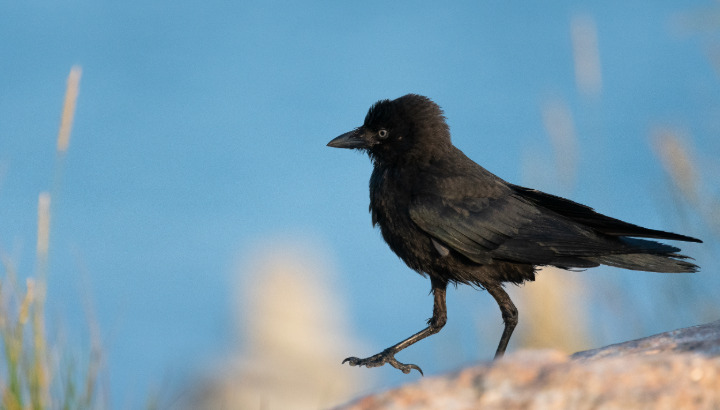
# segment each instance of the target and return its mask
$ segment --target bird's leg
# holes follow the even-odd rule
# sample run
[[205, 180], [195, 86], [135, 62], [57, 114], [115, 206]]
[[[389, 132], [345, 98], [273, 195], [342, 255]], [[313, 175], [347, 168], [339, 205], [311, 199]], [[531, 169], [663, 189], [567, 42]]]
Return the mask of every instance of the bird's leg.
[[493, 285], [491, 286], [486, 286], [486, 290], [494, 297], [500, 308], [504, 324], [504, 330], [495, 354], [495, 359], [501, 358], [504, 354], [514, 329], [518, 322], [518, 311], [509, 296], [504, 290], [501, 285]]
[[378, 367], [387, 363], [407, 374], [414, 368], [423, 375], [421, 368], [414, 364], [405, 364], [400, 362], [395, 359], [394, 355], [402, 350], [423, 339], [440, 331], [447, 321], [446, 298], [446, 292], [447, 282], [435, 279], [431, 279], [432, 291], [434, 298], [433, 316], [428, 321], [428, 327], [375, 355], [362, 359], [355, 357], [346, 358], [342, 363], [348, 362], [352, 366]]

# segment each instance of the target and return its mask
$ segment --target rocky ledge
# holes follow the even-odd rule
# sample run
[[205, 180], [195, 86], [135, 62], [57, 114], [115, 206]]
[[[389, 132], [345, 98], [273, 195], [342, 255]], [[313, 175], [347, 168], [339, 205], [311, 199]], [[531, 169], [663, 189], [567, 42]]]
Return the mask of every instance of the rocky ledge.
[[708, 324], [681, 329], [606, 347], [577, 353], [569, 356], [557, 351], [520, 351], [495, 362], [480, 364], [441, 376], [425, 378], [417, 382], [384, 392], [360, 398], [337, 409], [566, 409], [720, 409], [720, 320]]

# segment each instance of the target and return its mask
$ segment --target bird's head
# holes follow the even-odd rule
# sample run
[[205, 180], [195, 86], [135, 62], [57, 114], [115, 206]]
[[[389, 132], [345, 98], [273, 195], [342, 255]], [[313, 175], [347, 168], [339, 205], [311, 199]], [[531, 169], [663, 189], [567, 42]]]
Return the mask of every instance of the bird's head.
[[451, 145], [449, 129], [447, 125], [441, 108], [427, 97], [414, 94], [409, 94], [393, 100], [381, 100], [372, 105], [367, 114], [363, 125], [330, 141], [327, 145], [331, 147], [358, 149], [365, 150], [373, 160], [388, 163], [403, 161], [414, 161], [429, 157], [438, 151]]

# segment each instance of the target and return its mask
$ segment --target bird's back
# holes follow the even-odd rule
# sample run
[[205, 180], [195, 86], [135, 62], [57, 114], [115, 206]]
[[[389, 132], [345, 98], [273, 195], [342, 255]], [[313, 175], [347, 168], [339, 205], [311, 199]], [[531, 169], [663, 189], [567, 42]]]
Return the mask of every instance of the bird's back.
[[562, 198], [507, 183], [471, 160], [455, 147], [435, 153], [423, 161], [391, 166], [377, 162], [370, 183], [372, 221], [380, 226], [383, 237], [397, 255], [418, 272], [448, 276], [454, 281], [480, 283], [494, 281], [520, 282], [533, 279], [536, 266], [551, 265], [563, 268], [587, 268], [605, 264], [629, 269], [668, 272], [694, 272], [697, 267], [678, 254], [679, 248], [653, 241], [626, 237], [637, 236], [661, 239], [696, 240], [689, 237], [640, 227], [597, 213], [590, 208]]

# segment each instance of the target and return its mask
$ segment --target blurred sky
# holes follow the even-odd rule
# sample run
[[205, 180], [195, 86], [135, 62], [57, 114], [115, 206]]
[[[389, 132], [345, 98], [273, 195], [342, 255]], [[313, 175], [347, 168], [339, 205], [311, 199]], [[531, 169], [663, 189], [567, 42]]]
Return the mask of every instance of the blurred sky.
[[[365, 156], [324, 146], [332, 138], [361, 124], [368, 107], [375, 101], [412, 92], [430, 96], [445, 109], [455, 144], [474, 160], [505, 179], [568, 196], [608, 214], [646, 226], [702, 236], [706, 228], [675, 218], [666, 175], [652, 150], [652, 131], [665, 126], [682, 131], [700, 159], [711, 163], [720, 156], [720, 80], [709, 56], [720, 30], [720, 4], [712, 1], [560, 1], [539, 3], [496, 1], [421, 2], [141, 1], [0, 1], [0, 250], [15, 260], [21, 272], [32, 273], [38, 193], [52, 188], [56, 136], [67, 74], [73, 64], [83, 68], [73, 133], [54, 205], [48, 301], [49, 326], [71, 335], [87, 331], [83, 305], [89, 300], [103, 337], [113, 404], [132, 407], [168, 377], [188, 378], [235, 342], [233, 311], [237, 270], [257, 242], [298, 241], [320, 249], [337, 269], [336, 287], [346, 295], [353, 327], [372, 350], [347, 355], [372, 354], [422, 328], [431, 311], [428, 281], [410, 271], [392, 254], [369, 223], [367, 186], [372, 166]], [[449, 292], [450, 323], [436, 341], [423, 342], [403, 357], [433, 374], [469, 361], [490, 359], [502, 326], [493, 298], [467, 288]], [[603, 83], [597, 96], [580, 93], [575, 80], [570, 24], [579, 16], [595, 22]], [[558, 101], [572, 116], [577, 142], [575, 183], [559, 184], [553, 162], [556, 156], [543, 123], [543, 106]], [[665, 314], [648, 329], [658, 331], [691, 324]], [[393, 369], [377, 369], [388, 384], [408, 379]], [[685, 246], [687, 253], [706, 263], [700, 246]], [[622, 277], [623, 271], [600, 270], [594, 283], [602, 282], [601, 272]], [[458, 341], [456, 350], [423, 360]], [[494, 332], [481, 342], [480, 329]], [[648, 281], [650, 274], [631, 274]], [[622, 340], [636, 334], [615, 334]]]

